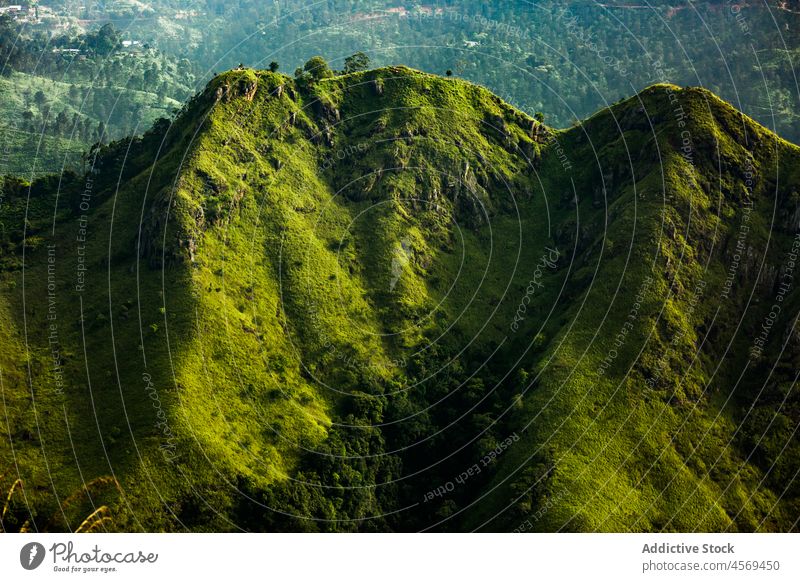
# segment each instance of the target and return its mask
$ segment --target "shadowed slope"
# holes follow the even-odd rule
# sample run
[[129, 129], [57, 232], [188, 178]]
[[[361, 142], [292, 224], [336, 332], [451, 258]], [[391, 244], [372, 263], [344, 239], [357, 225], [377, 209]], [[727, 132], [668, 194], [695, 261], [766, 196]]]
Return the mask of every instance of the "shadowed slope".
[[[704, 91], [658, 85], [566, 132], [555, 133], [478, 87], [397, 67], [304, 84], [268, 72], [234, 71], [217, 77], [170, 126], [158, 125], [140, 141], [115, 143], [97, 153], [91, 174], [27, 184], [5, 181], [2, 293], [4, 405], [11, 428], [2, 463], [17, 465], [32, 507], [43, 517], [58, 511], [59, 501], [98, 476], [116, 476], [122, 493], [112, 497], [115, 529], [257, 529], [320, 530], [513, 529], [524, 523], [543, 530], [790, 529], [797, 512], [793, 457], [796, 397], [791, 393], [798, 295], [788, 288], [781, 297], [782, 310], [758, 357], [751, 342], [780, 289], [797, 228], [797, 150]], [[74, 529], [78, 523], [55, 523], [33, 516], [37, 528]], [[13, 520], [25, 521], [24, 507], [15, 507]], [[98, 506], [87, 487], [83, 503]]]

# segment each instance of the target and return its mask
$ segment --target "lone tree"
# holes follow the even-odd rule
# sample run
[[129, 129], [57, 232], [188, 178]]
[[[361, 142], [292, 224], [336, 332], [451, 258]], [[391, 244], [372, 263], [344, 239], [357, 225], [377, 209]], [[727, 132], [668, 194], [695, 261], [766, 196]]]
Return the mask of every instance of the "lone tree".
[[122, 40], [119, 31], [115, 28], [113, 24], [109, 23], [99, 29], [96, 33], [88, 35], [87, 42], [88, 46], [94, 49], [96, 53], [102, 56], [107, 56], [118, 49], [121, 45]]
[[42, 90], [38, 90], [34, 96], [34, 101], [40, 109], [46, 105], [48, 101], [47, 97]]
[[303, 70], [308, 73], [313, 80], [318, 81], [323, 79], [332, 78], [334, 74], [327, 62], [322, 56], [314, 56], [305, 63]]
[[274, 73], [278, 71], [280, 66], [278, 62], [274, 61], [272, 61], [269, 65], [269, 70]]
[[453, 75], [453, 71], [449, 69], [446, 72], [446, 76], [448, 77], [452, 77]]
[[545, 119], [544, 113], [540, 111], [539, 111], [535, 113], [534, 118], [537, 122], [542, 123], [544, 122], [544, 117]]
[[364, 52], [360, 51], [345, 59], [343, 72], [346, 74], [358, 72], [367, 70], [369, 68], [371, 60]]

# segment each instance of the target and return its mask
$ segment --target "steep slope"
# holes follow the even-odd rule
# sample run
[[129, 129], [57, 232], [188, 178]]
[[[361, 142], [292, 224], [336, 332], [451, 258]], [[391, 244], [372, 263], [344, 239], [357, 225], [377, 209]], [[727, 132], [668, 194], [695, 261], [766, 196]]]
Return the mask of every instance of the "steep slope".
[[657, 85], [617, 107], [599, 114], [565, 135], [563, 148], [579, 159], [597, 161], [576, 183], [579, 194], [574, 221], [580, 233], [570, 281], [575, 299], [567, 308], [567, 322], [537, 358], [524, 417], [529, 432], [527, 446], [516, 447], [507, 462], [511, 471], [494, 480], [484, 511], [473, 514], [469, 524], [476, 527], [557, 530], [777, 530], [797, 528], [797, 405], [796, 384], [798, 295], [793, 278], [799, 249], [797, 149], [757, 125], [706, 91]]
[[219, 76], [170, 125], [160, 124], [143, 137], [95, 151], [89, 174], [4, 185], [0, 368], [9, 441], [2, 443], [3, 486], [20, 479], [4, 528], [75, 529], [99, 507], [84, 529], [208, 530], [631, 529], [793, 529], [797, 516], [795, 379], [797, 294], [788, 287], [759, 356], [751, 344], [780, 291], [797, 231], [797, 150], [704, 91], [658, 85], [566, 132], [553, 132], [477, 86], [396, 67], [308, 83], [263, 71], [239, 70]]

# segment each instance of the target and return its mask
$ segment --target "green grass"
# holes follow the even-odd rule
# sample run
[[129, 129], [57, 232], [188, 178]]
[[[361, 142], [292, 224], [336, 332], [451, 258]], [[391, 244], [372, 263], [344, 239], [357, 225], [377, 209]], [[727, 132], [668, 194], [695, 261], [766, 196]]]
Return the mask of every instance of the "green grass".
[[[89, 210], [79, 209], [85, 180], [69, 175], [61, 182], [55, 228], [51, 233], [57, 181], [29, 183], [7, 181], [0, 216], [5, 225], [0, 281], [0, 368], [11, 439], [0, 441], [0, 467], [17, 466], [5, 479], [22, 478], [38, 515], [49, 515], [86, 480], [112, 475], [120, 484], [106, 527], [119, 530], [368, 530], [436, 528], [512, 530], [539, 511], [534, 528], [616, 531], [758, 529], [789, 529], [796, 494], [777, 502], [781, 486], [765, 472], [785, 430], [748, 460], [748, 443], [766, 412], [745, 419], [748, 400], [758, 389], [758, 371], [751, 371], [730, 400], [736, 376], [731, 366], [714, 371], [730, 338], [734, 358], [746, 353], [748, 337], [734, 330], [756, 272], [743, 269], [735, 298], [715, 312], [740, 214], [741, 164], [751, 150], [758, 173], [768, 178], [777, 156], [791, 173], [799, 152], [705, 92], [657, 85], [638, 96], [654, 125], [658, 149], [637, 97], [601, 112], [574, 129], [556, 134], [574, 169], [566, 171], [553, 146], [530, 137], [533, 121], [477, 86], [396, 67], [326, 80], [304, 90], [282, 75], [250, 70], [226, 72], [187, 105], [172, 127], [100, 149]], [[521, 437], [484, 474], [447, 501], [390, 517], [370, 518], [410, 504], [472, 464], [514, 432]], [[55, 390], [48, 327], [48, 283], [55, 282], [57, 330], [64, 371], [64, 393]], [[668, 91], [684, 106], [696, 151], [694, 175], [680, 152], [681, 136]], [[637, 317], [602, 378], [598, 373], [643, 288]], [[599, 176], [594, 153], [614, 175], [606, 206], [594, 203]], [[766, 259], [777, 265], [790, 245], [788, 227], [776, 233]], [[759, 199], [753, 225], [769, 220], [769, 179], [752, 194]], [[511, 329], [532, 279], [539, 281], [517, 329]], [[757, 325], [767, 303], [748, 311], [745, 328]], [[78, 256], [88, 266], [82, 291], [76, 291]], [[82, 212], [89, 218], [87, 246], [77, 240]], [[549, 247], [559, 249], [558, 265], [540, 268]], [[48, 281], [48, 245], [55, 245], [55, 281]], [[56, 529], [77, 528], [89, 513], [77, 513]], [[766, 236], [759, 225], [749, 242], [761, 250]], [[708, 341], [703, 334], [714, 316], [721, 331]], [[791, 199], [791, 182], [778, 188], [781, 202]], [[412, 477], [414, 469], [441, 458], [439, 465]], [[250, 503], [236, 489], [274, 511]], [[702, 298], [691, 295], [705, 281]], [[781, 476], [792, 468], [780, 460]]]

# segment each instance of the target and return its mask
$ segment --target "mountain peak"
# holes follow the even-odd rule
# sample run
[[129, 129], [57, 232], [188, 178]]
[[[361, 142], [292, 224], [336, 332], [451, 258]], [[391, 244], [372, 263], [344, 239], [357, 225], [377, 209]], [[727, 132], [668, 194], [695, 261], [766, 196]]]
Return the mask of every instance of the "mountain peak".
[[[789, 528], [796, 491], [780, 503], [781, 476], [770, 477], [770, 445], [749, 456], [764, 417], [719, 419], [717, 394], [760, 398], [761, 364], [738, 379], [714, 376], [718, 358], [748, 355], [751, 334], [769, 314], [768, 305], [756, 305], [739, 321], [752, 292], [774, 296], [797, 230], [799, 152], [706, 91], [661, 83], [566, 130], [550, 129], [475, 84], [396, 67], [314, 80], [242, 68], [215, 77], [172, 123], [160, 123], [143, 137], [97, 149], [86, 176], [4, 184], [4, 246], [0, 310], [7, 332], [0, 355], [10, 427], [22, 476], [35, 484], [41, 460], [25, 401], [35, 390], [37, 410], [49, 418], [72, 414], [69, 433], [58, 422], [38, 424], [56, 459], [79, 459], [83, 474], [67, 462], [53, 469], [54, 488], [65, 493], [108, 469], [96, 460], [110, 454], [126, 499], [110, 499], [121, 524], [147, 514], [145, 529], [244, 527], [250, 529], [418, 529], [439, 522], [442, 529], [513, 529], [532, 507], [552, 504], [538, 528], [615, 529], [628, 528], [630, 510], [642, 516], [642, 529], [681, 528], [755, 530], [777, 505], [776, 528]], [[498, 449], [503, 454], [445, 506], [420, 501], [427, 493]], [[53, 385], [48, 289], [58, 298], [59, 380]], [[724, 472], [706, 470], [714, 463], [746, 468], [728, 493]], [[189, 502], [196, 490], [216, 501], [213, 516]], [[680, 431], [688, 422], [712, 436], [700, 443]], [[31, 503], [49, 508], [45, 488], [30, 487]], [[633, 510], [609, 503], [609, 492], [633, 498]], [[795, 337], [785, 317], [771, 341]], [[161, 480], [154, 490], [146, 476], [154, 466]], [[781, 396], [779, 382], [764, 389], [772, 399]], [[32, 379], [15, 363], [30, 358]], [[723, 293], [729, 300], [717, 310], [710, 300]], [[95, 427], [79, 422], [102, 410]], [[80, 284], [70, 265], [80, 256]], [[788, 352], [780, 370], [794, 370]], [[84, 348], [91, 359], [73, 358]]]

